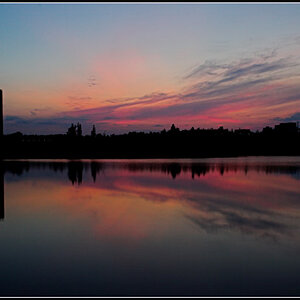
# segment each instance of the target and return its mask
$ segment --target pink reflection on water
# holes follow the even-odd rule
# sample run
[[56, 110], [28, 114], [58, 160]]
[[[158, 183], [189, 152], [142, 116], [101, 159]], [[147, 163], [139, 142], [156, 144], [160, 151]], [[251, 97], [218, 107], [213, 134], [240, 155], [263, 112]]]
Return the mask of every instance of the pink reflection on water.
[[199, 228], [201, 233], [217, 233], [225, 231], [235, 233], [253, 235], [257, 237], [268, 237], [274, 240], [288, 238], [296, 239], [298, 234], [300, 207], [299, 196], [300, 192], [298, 179], [286, 174], [260, 172], [252, 169], [246, 171], [240, 168], [225, 169], [224, 173], [217, 168], [212, 168], [206, 173], [195, 175], [193, 180], [190, 172], [183, 168], [176, 177], [172, 177], [168, 172], [163, 172], [158, 169], [151, 171], [138, 169], [134, 171], [124, 168], [112, 168], [99, 175], [95, 183], [91, 180], [84, 180], [81, 186], [73, 186], [67, 181], [48, 179], [42, 176], [38, 178], [29, 178], [19, 181], [10, 181], [6, 183], [6, 199], [9, 199], [9, 210], [22, 217], [38, 215], [48, 217], [63, 216], [66, 222], [73, 222], [86, 227], [97, 238], [109, 240], [122, 240], [129, 243], [135, 243], [149, 237], [163, 238], [179, 230], [192, 231], [195, 225]]

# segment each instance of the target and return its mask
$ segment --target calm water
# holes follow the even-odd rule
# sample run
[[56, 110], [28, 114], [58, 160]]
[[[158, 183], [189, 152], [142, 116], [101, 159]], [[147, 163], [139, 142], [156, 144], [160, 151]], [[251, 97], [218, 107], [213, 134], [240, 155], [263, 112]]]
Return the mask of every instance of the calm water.
[[73, 161], [61, 160], [37, 161], [7, 161], [2, 164], [1, 192], [2, 198], [0, 209], [2, 220], [0, 224], [0, 295], [203, 295], [300, 295], [300, 158], [286, 157], [254, 158], [184, 160], [91, 160]]

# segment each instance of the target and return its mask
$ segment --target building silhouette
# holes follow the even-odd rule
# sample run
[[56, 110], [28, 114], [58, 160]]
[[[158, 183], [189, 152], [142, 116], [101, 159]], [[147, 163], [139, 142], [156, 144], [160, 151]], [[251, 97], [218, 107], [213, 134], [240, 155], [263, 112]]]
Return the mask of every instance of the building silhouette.
[[297, 133], [298, 129], [297, 127], [297, 123], [295, 122], [289, 122], [285, 123], [281, 123], [277, 125], [275, 125], [275, 132], [282, 134], [293, 134]]
[[1, 89], [0, 90], [0, 113], [1, 117], [0, 124], [0, 135], [2, 138], [3, 134], [3, 93]]
[[[2, 161], [2, 150], [1, 151], [0, 154], [0, 220], [3, 220], [4, 218], [4, 173]], [[1, 117], [0, 124], [0, 142], [3, 143], [3, 93], [1, 89], [0, 90], [0, 113]], [[1, 146], [1, 150], [2, 148], [3, 146], [2, 144]]]

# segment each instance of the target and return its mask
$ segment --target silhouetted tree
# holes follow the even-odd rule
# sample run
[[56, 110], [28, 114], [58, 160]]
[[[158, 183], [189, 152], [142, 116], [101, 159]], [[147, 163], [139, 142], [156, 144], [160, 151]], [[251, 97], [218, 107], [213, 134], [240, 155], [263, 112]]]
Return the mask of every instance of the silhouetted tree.
[[[91, 136], [82, 136], [81, 124], [77, 123], [72, 124], [65, 134], [35, 135], [26, 135], [19, 132], [3, 136], [4, 143], [0, 150], [5, 158], [63, 158], [67, 157], [74, 158], [82, 157], [105, 158], [150, 158], [210, 157], [219, 157], [259, 155], [300, 155], [300, 131], [295, 121], [287, 123], [281, 123], [273, 128], [267, 126], [262, 131], [246, 129], [225, 129], [221, 126], [217, 129], [192, 128], [188, 130], [176, 128], [174, 124], [166, 131], [165, 129], [160, 132], [131, 132], [124, 134], [96, 134], [96, 126], [92, 127]], [[98, 138], [90, 138], [95, 134]]]
[[169, 131], [171, 133], [176, 133], [180, 132], [179, 128], [176, 128], [174, 124], [173, 123]]
[[93, 128], [91, 132], [91, 136], [94, 137], [96, 136], [96, 129], [94, 124], [93, 127]]
[[72, 136], [76, 136], [76, 126], [72, 123], [70, 128], [68, 128], [67, 135]]
[[79, 123], [77, 123], [77, 133], [76, 131], [77, 135], [78, 136], [82, 136], [82, 131], [81, 124]]

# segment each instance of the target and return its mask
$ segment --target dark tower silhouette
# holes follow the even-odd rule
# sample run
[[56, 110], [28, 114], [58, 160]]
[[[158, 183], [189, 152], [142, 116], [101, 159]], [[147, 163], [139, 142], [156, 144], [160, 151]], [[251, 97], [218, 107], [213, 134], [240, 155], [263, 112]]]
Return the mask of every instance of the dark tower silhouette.
[[3, 147], [4, 143], [3, 138], [4, 140], [3, 133], [3, 93], [1, 89], [0, 90], [0, 113], [1, 117], [0, 115], [1, 120], [0, 121], [0, 145], [1, 143], [0, 152], [0, 164], [3, 158]]
[[1, 89], [0, 90], [0, 113], [1, 117], [0, 124], [0, 135], [2, 139], [3, 133], [3, 93]]

